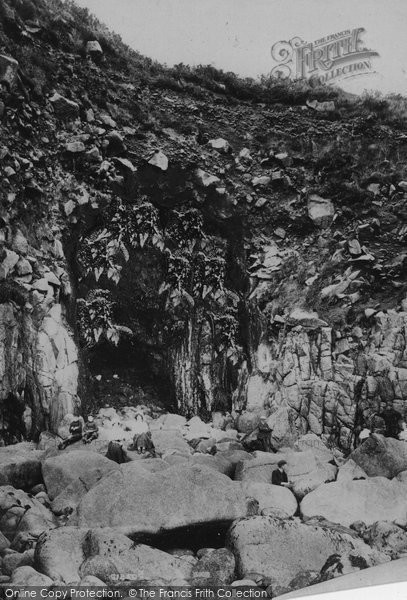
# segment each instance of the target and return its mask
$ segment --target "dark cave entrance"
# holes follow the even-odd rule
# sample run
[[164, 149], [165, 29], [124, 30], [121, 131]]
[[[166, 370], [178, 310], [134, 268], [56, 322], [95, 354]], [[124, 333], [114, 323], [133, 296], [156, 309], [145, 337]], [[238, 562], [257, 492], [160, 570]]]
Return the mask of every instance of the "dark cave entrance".
[[10, 392], [1, 403], [0, 425], [1, 429], [0, 434], [0, 445], [11, 445], [22, 441], [26, 439], [26, 428], [24, 422], [24, 418], [25, 404], [20, 397]]
[[115, 346], [107, 342], [102, 342], [94, 349], [87, 351], [86, 356], [87, 373], [86, 392], [82, 399], [85, 414], [97, 412], [100, 408], [108, 406], [118, 409], [128, 406], [144, 405], [157, 407], [170, 411], [175, 410], [175, 400], [170, 382], [166, 374], [164, 362], [160, 354], [145, 347], [136, 340], [128, 338], [124, 338]]

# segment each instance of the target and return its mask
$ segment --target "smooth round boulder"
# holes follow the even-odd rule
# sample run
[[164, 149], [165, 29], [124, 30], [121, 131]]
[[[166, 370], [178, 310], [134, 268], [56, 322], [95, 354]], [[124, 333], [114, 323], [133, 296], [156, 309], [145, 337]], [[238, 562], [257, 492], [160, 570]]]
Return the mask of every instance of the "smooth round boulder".
[[369, 565], [374, 565], [389, 560], [386, 556], [372, 549], [355, 535], [334, 530], [328, 527], [303, 523], [298, 518], [286, 519], [281, 519], [265, 516], [255, 516], [235, 522], [231, 527], [227, 536], [227, 547], [232, 550], [237, 560], [237, 573], [240, 578], [250, 577], [250, 573], [256, 573], [272, 579], [279, 586], [286, 587], [300, 571], [320, 571], [329, 557], [333, 554], [347, 554], [355, 551], [366, 560]]
[[158, 429], [156, 430], [152, 430], [151, 435], [156, 454], [163, 457], [167, 454], [176, 453], [188, 456], [192, 454], [192, 449], [187, 442], [182, 436], [181, 431], [177, 429]]
[[71, 484], [77, 484], [79, 479], [86, 489], [91, 488], [97, 481], [107, 474], [111, 472], [119, 469], [119, 466], [114, 462], [96, 453], [80, 450], [76, 450], [71, 452], [63, 452], [44, 461], [42, 465], [42, 473], [48, 495], [52, 501], [56, 497]]
[[57, 526], [57, 522], [52, 512], [41, 503], [34, 500], [35, 506], [27, 510], [19, 521], [15, 533], [15, 537], [21, 534], [27, 533], [33, 536], [38, 536], [44, 531], [51, 529]]
[[293, 516], [296, 512], [298, 508], [297, 500], [293, 494], [289, 489], [282, 486], [273, 485], [268, 483], [250, 481], [242, 482], [243, 490], [247, 497], [254, 497], [258, 502], [261, 513], [283, 518]]
[[167, 413], [152, 421], [150, 425], [150, 430], [157, 429], [176, 430], [180, 431], [185, 426], [187, 421], [185, 417], [177, 414], [171, 413]]
[[79, 569], [85, 558], [83, 547], [89, 529], [82, 529], [74, 527], [61, 527], [44, 533], [39, 538], [35, 550], [34, 558], [36, 567], [43, 573], [52, 579], [61, 581], [67, 583], [76, 583], [80, 581]]
[[82, 563], [79, 573], [82, 578], [93, 577], [106, 582], [114, 581], [116, 575], [119, 575], [119, 571], [111, 559], [105, 556], [91, 556]]
[[44, 574], [40, 573], [30, 566], [23, 566], [16, 569], [13, 573], [11, 579], [11, 584], [15, 586], [28, 587], [33, 587], [35, 586], [44, 588], [53, 585], [53, 580]]
[[304, 497], [300, 505], [300, 511], [304, 518], [320, 515], [331, 521], [347, 526], [357, 521], [362, 521], [368, 525], [376, 521], [405, 519], [407, 511], [407, 504], [405, 490], [405, 486], [395, 480], [391, 481], [383, 477], [375, 477], [364, 480], [354, 480], [334, 482], [322, 485]]
[[51, 512], [41, 503], [27, 495], [24, 491], [16, 489], [11, 486], [0, 486], [0, 530], [8, 540], [12, 541], [19, 533], [30, 532], [40, 533], [45, 529], [55, 527], [56, 523]]
[[44, 452], [36, 450], [34, 444], [26, 442], [0, 448], [0, 485], [10, 485], [16, 488], [27, 490], [42, 482], [41, 469], [41, 461], [44, 456]]
[[30, 566], [34, 567], [34, 550], [32, 549], [22, 553], [15, 552], [5, 555], [2, 560], [2, 571], [7, 575], [11, 575], [18, 567], [25, 566]]
[[400, 441], [390, 437], [385, 437], [379, 434], [375, 434], [368, 438], [357, 448], [350, 454], [349, 458], [353, 460], [370, 477], [375, 477], [379, 476], [383, 477], [392, 478], [396, 476], [401, 472], [407, 469], [407, 445], [404, 441]]
[[179, 528], [214, 523], [226, 523], [248, 515], [250, 508], [239, 487], [226, 476], [206, 467], [176, 465], [155, 474], [143, 473], [129, 469], [111, 473], [100, 481], [83, 497], [69, 523], [81, 527], [113, 527], [128, 535], [141, 534], [156, 534]]

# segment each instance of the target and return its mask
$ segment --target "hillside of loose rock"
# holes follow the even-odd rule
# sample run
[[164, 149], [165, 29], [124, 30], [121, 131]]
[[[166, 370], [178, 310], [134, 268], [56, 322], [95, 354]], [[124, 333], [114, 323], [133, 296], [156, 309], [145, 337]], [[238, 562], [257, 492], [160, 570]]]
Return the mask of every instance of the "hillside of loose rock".
[[[407, 383], [406, 327], [407, 323], [407, 114], [405, 98], [355, 97], [312, 82], [251, 81], [207, 67], [164, 67], [126, 48], [119, 39], [74, 3], [55, 0], [0, 0], [0, 392], [3, 447], [0, 451], [1, 582], [50, 584], [57, 582], [111, 583], [140, 565], [137, 582], [222, 586], [244, 581], [279, 594], [400, 557], [407, 548], [405, 489], [407, 460], [403, 442], [378, 436], [354, 450], [357, 435], [375, 413], [390, 405], [406, 417]], [[136, 408], [145, 412], [156, 454], [146, 459], [129, 450], [130, 462], [120, 466], [104, 457], [110, 440], [132, 441]], [[59, 453], [56, 446], [66, 434], [72, 415], [94, 415], [100, 430], [99, 439], [86, 447], [80, 442]], [[266, 416], [276, 453], [252, 452], [248, 441], [261, 416]], [[271, 472], [283, 457], [294, 486], [289, 490], [271, 485]], [[127, 499], [133, 495], [155, 499], [141, 510]], [[274, 540], [285, 540], [278, 557]], [[266, 549], [257, 555], [252, 545]], [[232, 411], [232, 424], [223, 418]], [[272, 566], [279, 559], [285, 568]]]

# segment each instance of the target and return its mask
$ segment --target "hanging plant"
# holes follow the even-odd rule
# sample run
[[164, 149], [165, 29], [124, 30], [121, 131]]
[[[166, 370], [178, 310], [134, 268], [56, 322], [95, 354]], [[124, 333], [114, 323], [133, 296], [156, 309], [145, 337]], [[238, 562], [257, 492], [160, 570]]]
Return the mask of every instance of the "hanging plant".
[[85, 299], [79, 299], [77, 302], [77, 319], [79, 332], [82, 344], [89, 348], [93, 347], [103, 339], [117, 345], [120, 339], [121, 333], [132, 334], [129, 328], [117, 325], [113, 320], [113, 311], [114, 303], [108, 290], [98, 289], [91, 291]]

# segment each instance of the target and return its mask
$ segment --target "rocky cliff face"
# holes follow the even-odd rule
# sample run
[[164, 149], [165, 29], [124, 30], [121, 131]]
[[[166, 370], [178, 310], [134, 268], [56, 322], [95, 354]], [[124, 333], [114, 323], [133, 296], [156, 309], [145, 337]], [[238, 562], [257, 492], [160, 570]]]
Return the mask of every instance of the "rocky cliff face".
[[371, 417], [390, 402], [402, 415], [405, 411], [406, 393], [406, 343], [405, 332], [407, 313], [391, 310], [384, 313], [380, 311], [371, 315], [364, 328], [356, 327], [345, 337], [314, 317], [314, 322], [310, 321], [308, 313], [298, 313], [298, 320], [279, 334], [274, 343], [264, 342], [259, 345], [255, 358], [255, 367], [247, 383], [247, 409], [260, 410], [267, 406], [275, 410], [283, 407], [287, 409], [276, 413], [282, 434], [281, 444], [288, 443], [287, 432], [295, 436], [295, 431], [306, 433], [310, 431], [318, 435], [331, 433], [334, 426], [340, 427], [337, 433], [341, 447], [349, 448], [354, 440], [352, 436], [356, 426], [370, 422]]
[[343, 448], [350, 448], [355, 430], [388, 401], [404, 414], [407, 391], [405, 241], [407, 233], [404, 101], [355, 100], [328, 88], [276, 82], [256, 84], [208, 69], [165, 69], [131, 52], [84, 13], [70, 5], [42, 3], [10, 2], [1, 2], [0, 75], [2, 82], [0, 167], [2, 176], [0, 238], [0, 393], [5, 428], [35, 437], [42, 428], [55, 430], [66, 413], [92, 410], [101, 404], [157, 403], [191, 415], [238, 408], [273, 414], [275, 443], [282, 447], [308, 431], [335, 439]]
[[[80, 407], [77, 395], [78, 379], [78, 351], [70, 328], [67, 323], [60, 297], [63, 282], [37, 259], [39, 252], [30, 246], [21, 231], [18, 236], [19, 248], [11, 239], [11, 250], [5, 249], [6, 257], [1, 265], [16, 263], [9, 268], [12, 275], [2, 285], [2, 294], [8, 294], [0, 306], [1, 337], [0, 346], [1, 363], [0, 374], [0, 386], [3, 403], [2, 420], [2, 429], [28, 438], [35, 437], [44, 429], [55, 430], [64, 415], [75, 411]], [[61, 267], [59, 275], [67, 275]], [[59, 258], [59, 262], [64, 261], [63, 254]], [[25, 275], [19, 275], [24, 269]]]

